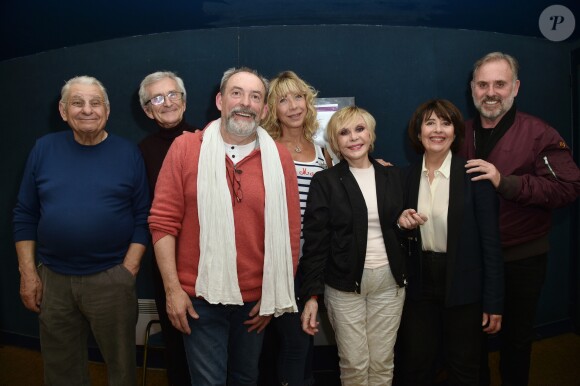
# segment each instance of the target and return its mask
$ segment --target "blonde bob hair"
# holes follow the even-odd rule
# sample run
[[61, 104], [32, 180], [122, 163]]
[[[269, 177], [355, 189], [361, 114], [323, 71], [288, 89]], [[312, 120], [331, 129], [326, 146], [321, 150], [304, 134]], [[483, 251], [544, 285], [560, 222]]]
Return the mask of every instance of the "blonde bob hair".
[[334, 113], [327, 124], [326, 133], [332, 151], [341, 159], [344, 157], [340, 153], [338, 142], [339, 131], [346, 126], [347, 126], [360, 116], [365, 122], [370, 135], [370, 140], [369, 153], [373, 151], [376, 137], [375, 129], [376, 125], [376, 121], [372, 115], [365, 109], [355, 106], [347, 106]]

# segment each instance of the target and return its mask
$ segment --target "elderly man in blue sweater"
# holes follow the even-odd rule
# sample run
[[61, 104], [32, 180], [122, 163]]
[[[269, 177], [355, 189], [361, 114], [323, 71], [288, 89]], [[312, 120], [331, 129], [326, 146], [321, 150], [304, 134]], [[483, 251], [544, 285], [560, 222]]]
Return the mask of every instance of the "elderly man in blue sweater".
[[21, 277], [20, 294], [25, 307], [39, 314], [41, 347], [44, 365], [44, 381], [46, 385], [89, 385], [87, 338], [92, 331], [108, 368], [109, 386], [136, 385], [135, 330], [137, 315], [136, 277], [149, 236], [147, 218], [150, 201], [144, 163], [137, 145], [105, 131], [110, 108], [106, 90], [97, 79], [85, 75], [68, 80], [62, 89], [59, 110], [62, 118], [73, 130], [53, 133], [38, 139], [28, 158], [14, 212], [14, 233]]

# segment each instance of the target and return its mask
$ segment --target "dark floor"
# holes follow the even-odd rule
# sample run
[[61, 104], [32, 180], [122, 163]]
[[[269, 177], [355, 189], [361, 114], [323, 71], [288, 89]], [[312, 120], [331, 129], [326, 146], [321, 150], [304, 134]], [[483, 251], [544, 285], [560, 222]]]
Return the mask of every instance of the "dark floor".
[[[567, 333], [548, 338], [539, 340], [534, 343], [532, 357], [532, 364], [530, 386], [580, 386], [580, 336], [573, 333]], [[40, 354], [37, 350], [10, 346], [0, 346], [0, 386], [42, 386], [42, 360]], [[92, 362], [90, 367], [92, 386], [106, 386], [106, 367], [101, 363]], [[333, 371], [328, 372], [316, 371], [315, 375], [318, 386], [330, 386], [339, 385], [337, 374]], [[156, 386], [166, 386], [165, 370], [160, 369], [148, 369], [147, 374], [147, 385]], [[498, 354], [493, 351], [490, 355], [490, 363], [492, 367], [492, 386], [500, 385], [497, 370]], [[138, 368], [139, 385], [141, 384], [142, 368]], [[320, 354], [317, 350], [316, 355]]]

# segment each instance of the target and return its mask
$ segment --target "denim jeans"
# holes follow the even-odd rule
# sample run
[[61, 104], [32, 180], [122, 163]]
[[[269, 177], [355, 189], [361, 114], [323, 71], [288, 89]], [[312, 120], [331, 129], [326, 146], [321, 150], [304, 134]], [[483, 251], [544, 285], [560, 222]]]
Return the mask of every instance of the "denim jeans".
[[248, 315], [257, 302], [250, 302], [240, 306], [232, 305], [211, 304], [200, 298], [192, 298], [193, 307], [200, 317], [196, 320], [188, 317], [191, 335], [184, 334], [184, 343], [191, 379], [192, 386], [223, 385], [241, 386], [257, 384], [259, 359], [264, 333], [248, 332], [248, 326], [242, 323], [251, 318]]
[[[278, 317], [273, 318], [265, 331], [263, 347], [260, 360], [260, 371], [259, 384], [265, 386], [281, 385], [292, 386], [309, 386], [314, 384], [314, 378], [312, 370], [314, 338], [303, 331], [300, 318], [303, 309], [303, 305], [297, 297], [298, 313], [286, 313]], [[298, 271], [295, 280], [295, 290], [297, 293], [301, 286], [301, 275]]]
[[[277, 363], [278, 384], [290, 386], [302, 386], [309, 381], [305, 372], [310, 348], [313, 343], [313, 338], [302, 330], [300, 318], [300, 313], [286, 313], [272, 320], [273, 326], [280, 340], [280, 350]], [[270, 354], [276, 355], [275, 352]]]

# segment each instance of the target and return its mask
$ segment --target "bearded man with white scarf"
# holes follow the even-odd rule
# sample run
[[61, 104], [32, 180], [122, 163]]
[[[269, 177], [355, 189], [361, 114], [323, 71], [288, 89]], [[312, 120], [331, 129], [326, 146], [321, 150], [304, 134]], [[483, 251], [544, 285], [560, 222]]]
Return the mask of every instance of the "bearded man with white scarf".
[[286, 148], [274, 142], [258, 122], [266, 116], [267, 80], [250, 68], [233, 68], [225, 72], [215, 101], [221, 113], [221, 118], [210, 123], [202, 132], [186, 133], [175, 140], [166, 157], [158, 179], [149, 221], [157, 260], [166, 292], [168, 315], [173, 325], [184, 334], [185, 347], [192, 385], [223, 384], [227, 382], [246, 385], [256, 384], [258, 376], [258, 363], [263, 337], [260, 333], [274, 316], [297, 311], [294, 295], [293, 280], [298, 259], [300, 228], [300, 210], [294, 163]]

